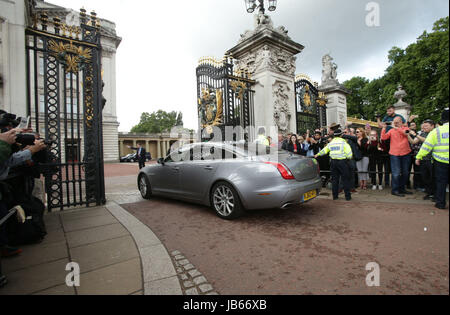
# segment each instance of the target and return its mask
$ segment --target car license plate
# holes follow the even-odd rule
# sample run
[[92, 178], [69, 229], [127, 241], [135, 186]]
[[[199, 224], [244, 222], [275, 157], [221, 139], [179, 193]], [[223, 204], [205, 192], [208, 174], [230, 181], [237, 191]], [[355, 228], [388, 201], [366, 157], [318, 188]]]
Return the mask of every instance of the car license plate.
[[313, 190], [308, 192], [303, 195], [303, 202], [305, 202], [312, 199], [317, 197], [317, 193], [316, 190]]

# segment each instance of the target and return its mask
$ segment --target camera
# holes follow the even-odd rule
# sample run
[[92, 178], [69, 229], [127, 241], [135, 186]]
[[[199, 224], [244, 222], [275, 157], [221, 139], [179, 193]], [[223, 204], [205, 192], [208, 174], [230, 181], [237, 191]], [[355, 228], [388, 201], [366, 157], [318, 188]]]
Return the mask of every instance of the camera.
[[36, 139], [35, 140], [35, 135], [31, 133], [20, 133], [22, 134], [17, 134], [16, 141], [16, 142], [26, 146], [31, 145], [33, 145]]
[[2, 110], [0, 110], [0, 130], [1, 132], [5, 132], [9, 130], [10, 129], [15, 128], [19, 125], [20, 121], [20, 118], [17, 118], [17, 116], [13, 114], [8, 113]]

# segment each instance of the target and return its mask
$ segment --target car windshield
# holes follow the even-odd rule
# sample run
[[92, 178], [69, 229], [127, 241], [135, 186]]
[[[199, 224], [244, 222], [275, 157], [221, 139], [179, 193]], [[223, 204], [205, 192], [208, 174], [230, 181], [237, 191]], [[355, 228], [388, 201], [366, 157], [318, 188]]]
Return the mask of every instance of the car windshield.
[[[254, 143], [243, 143], [217, 142], [207, 142], [203, 143], [199, 143], [187, 145], [178, 150], [178, 154], [193, 150], [197, 152], [206, 152], [206, 154], [214, 154], [211, 148], [215, 151], [221, 150], [229, 153], [235, 156], [233, 158], [240, 157], [250, 157], [259, 156], [276, 155], [286, 153], [286, 151], [279, 151], [277, 147], [270, 147], [262, 145], [258, 145]], [[199, 155], [204, 158], [204, 154]]]

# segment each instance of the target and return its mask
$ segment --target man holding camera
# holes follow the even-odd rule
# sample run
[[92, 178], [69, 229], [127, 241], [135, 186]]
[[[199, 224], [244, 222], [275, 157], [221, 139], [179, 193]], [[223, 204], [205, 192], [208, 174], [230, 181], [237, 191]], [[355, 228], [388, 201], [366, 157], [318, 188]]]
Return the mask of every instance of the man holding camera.
[[387, 113], [385, 117], [384, 117], [382, 121], [380, 121], [380, 115], [376, 115], [377, 121], [380, 128], [382, 128], [382, 123], [386, 124], [386, 132], [388, 132], [394, 127], [392, 126], [395, 118], [400, 117], [404, 125], [406, 122], [405, 118], [402, 115], [396, 114], [395, 109], [396, 108], [392, 105], [387, 108]]
[[[34, 144], [26, 146], [21, 150], [13, 153], [13, 145], [17, 144], [18, 135], [22, 130], [15, 129], [8, 127], [4, 127], [0, 132], [0, 219], [4, 218], [9, 213], [8, 208], [4, 200], [5, 197], [2, 193], [2, 180], [5, 180], [8, 176], [11, 167], [19, 166], [30, 160], [34, 154], [46, 148], [46, 146], [43, 140], [34, 140]], [[5, 225], [4, 224], [0, 226], [0, 257], [6, 257], [16, 255], [22, 252], [20, 249], [8, 246], [8, 242]], [[1, 262], [0, 264], [0, 287], [6, 285], [7, 281], [6, 277], [2, 274], [1, 267]]]
[[405, 188], [410, 173], [411, 149], [408, 139], [409, 128], [405, 126], [401, 116], [396, 116], [393, 121], [393, 127], [387, 132], [387, 123], [381, 123], [382, 129], [381, 140], [385, 141], [390, 140], [390, 150], [389, 150], [392, 174], [392, 195], [402, 197], [413, 193], [408, 191]]

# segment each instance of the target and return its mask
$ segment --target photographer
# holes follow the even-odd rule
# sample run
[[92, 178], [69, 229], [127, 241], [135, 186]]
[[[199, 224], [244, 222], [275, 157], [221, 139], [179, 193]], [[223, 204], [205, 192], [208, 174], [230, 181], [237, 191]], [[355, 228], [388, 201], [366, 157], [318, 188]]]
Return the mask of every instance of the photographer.
[[[3, 171], [3, 164], [8, 160], [12, 153], [11, 146], [15, 142], [16, 136], [16, 130], [12, 130], [4, 133], [0, 133], [0, 173], [4, 172]], [[3, 197], [0, 189], [0, 219], [6, 216], [8, 212], [6, 205], [2, 201]], [[0, 256], [0, 288], [6, 285], [7, 281], [6, 277], [2, 274], [1, 265], [1, 254]], [[6, 233], [3, 227], [0, 225], [0, 244], [6, 244]]]
[[[392, 105], [387, 108], [386, 115], [381, 122], [381, 115], [376, 113], [376, 116], [379, 128], [382, 129], [384, 123], [386, 126], [386, 134], [393, 128], [393, 122], [396, 117], [400, 117], [403, 123], [407, 123], [404, 117], [400, 115], [395, 113], [395, 107]], [[386, 155], [384, 157], [385, 165], [384, 163], [385, 173], [385, 186], [388, 187], [391, 185], [390, 175], [392, 171], [390, 157], [390, 155]], [[386, 148], [387, 152], [389, 152], [391, 143], [390, 139], [385, 139], [387, 140], [382, 140]]]
[[[21, 166], [32, 159], [32, 156], [46, 148], [46, 146], [43, 140], [37, 140], [29, 135], [25, 135], [20, 132], [24, 131], [20, 129], [15, 129], [16, 125], [15, 116], [2, 112], [0, 119], [0, 207], [0, 219], [4, 218], [9, 213], [8, 209], [16, 202], [10, 191], [9, 186], [5, 181], [8, 177], [12, 167]], [[8, 239], [6, 229], [6, 222], [0, 226], [0, 257], [8, 257], [16, 255], [22, 252], [19, 248], [15, 248], [8, 245]], [[1, 274], [1, 265], [0, 267], [0, 287], [7, 283], [6, 277]], [[18, 142], [20, 138], [20, 141], [25, 142], [25, 146]]]
[[384, 120], [380, 121], [381, 115], [377, 114], [376, 116], [378, 124], [381, 130], [382, 127], [383, 129], [383, 124], [386, 124], [386, 133], [388, 133], [393, 127], [393, 125], [395, 118], [400, 117], [402, 121], [403, 124], [407, 123], [404, 117], [400, 115], [395, 113], [395, 107], [392, 105], [387, 108], [386, 116], [382, 119]]
[[411, 150], [408, 138], [409, 128], [405, 126], [400, 116], [394, 118], [394, 127], [387, 131], [387, 123], [381, 123], [382, 128], [381, 139], [382, 141], [390, 140], [390, 152], [389, 150], [392, 173], [392, 195], [399, 197], [405, 197], [406, 194], [410, 195], [412, 192], [406, 190], [406, 185], [409, 175], [409, 171], [411, 156]]

